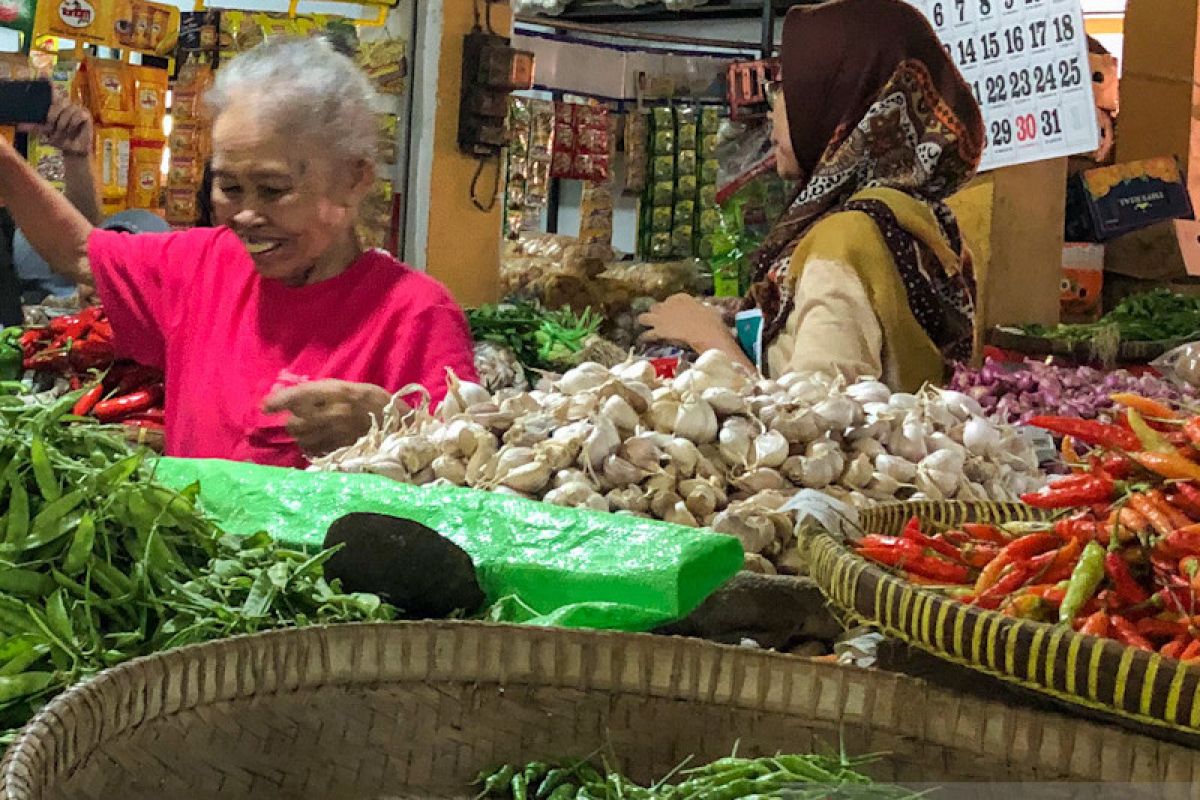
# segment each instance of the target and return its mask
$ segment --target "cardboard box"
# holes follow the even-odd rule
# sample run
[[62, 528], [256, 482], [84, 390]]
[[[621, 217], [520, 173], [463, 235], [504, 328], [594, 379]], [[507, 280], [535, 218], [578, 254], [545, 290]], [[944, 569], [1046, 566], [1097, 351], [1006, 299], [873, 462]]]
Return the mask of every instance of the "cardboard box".
[[1067, 200], [1066, 239], [1075, 242], [1106, 242], [1166, 221], [1192, 218], [1193, 211], [1182, 169], [1174, 157], [1168, 156], [1091, 169], [1073, 176], [1069, 182]]

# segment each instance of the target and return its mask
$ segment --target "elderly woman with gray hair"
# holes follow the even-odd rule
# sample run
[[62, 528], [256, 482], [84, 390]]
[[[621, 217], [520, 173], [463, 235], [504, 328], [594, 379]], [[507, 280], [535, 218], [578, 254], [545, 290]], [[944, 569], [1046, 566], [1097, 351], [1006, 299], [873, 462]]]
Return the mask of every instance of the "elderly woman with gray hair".
[[376, 127], [370, 83], [352, 62], [320, 39], [276, 41], [259, 46], [223, 67], [208, 98], [214, 113], [211, 207], [217, 227], [137, 236], [96, 229], [4, 143], [0, 143], [0, 196], [33, 246], [56, 272], [84, 286], [94, 286], [112, 322], [119, 353], [166, 372], [166, 448], [169, 455], [220, 458], [293, 466], [359, 438], [395, 392], [414, 383], [424, 386], [436, 402], [444, 393], [446, 367], [473, 380], [472, 344], [465, 316], [442, 285], [378, 250], [364, 250], [354, 233], [357, 213], [375, 178]]

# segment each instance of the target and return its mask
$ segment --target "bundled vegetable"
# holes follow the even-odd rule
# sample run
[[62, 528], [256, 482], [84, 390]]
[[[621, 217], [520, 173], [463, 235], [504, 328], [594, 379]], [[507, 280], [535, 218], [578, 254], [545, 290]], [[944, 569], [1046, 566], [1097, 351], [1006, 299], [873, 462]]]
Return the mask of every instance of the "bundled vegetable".
[[1128, 428], [1091, 421], [1049, 418], [1033, 421], [1095, 447], [1087, 459], [1073, 460], [1074, 473], [1022, 498], [1028, 504], [1056, 513], [1051, 521], [1041, 525], [1015, 522], [1012, 526], [968, 525], [959, 530], [928, 530], [915, 518], [899, 537], [868, 535], [855, 545], [860, 555], [895, 569], [915, 583], [939, 586], [959, 600], [1013, 616], [1073, 626], [1075, 630], [1189, 662], [1200, 658], [1200, 417], [1189, 418], [1154, 400], [1121, 394], [1113, 399], [1127, 410]]
[[631, 360], [610, 369], [588, 361], [533, 392], [503, 391], [494, 396], [478, 385], [463, 383], [451, 375], [448, 397], [434, 416], [422, 409], [404, 415], [393, 411], [362, 440], [315, 462], [313, 468], [381, 474], [406, 483], [466, 486], [514, 494], [555, 504], [650, 517], [689, 526], [705, 526], [740, 538], [748, 555], [748, 567], [763, 571], [794, 570], [792, 521], [782, 505], [801, 488], [821, 490], [860, 505], [897, 498], [965, 499], [1012, 498], [1043, 485], [1033, 452], [1011, 429], [999, 428], [980, 416], [979, 404], [961, 394], [929, 389], [920, 395], [892, 394], [885, 385], [871, 380], [851, 385], [820, 375], [787, 374], [777, 381], [750, 379], [719, 352], [702, 354], [694, 367], [667, 381], [660, 378], [649, 361]]
[[0, 729], [21, 726], [46, 699], [75, 682], [121, 661], [182, 644], [288, 625], [390, 618], [393, 612], [374, 597], [347, 595], [324, 580], [321, 567], [328, 554], [314, 556], [280, 547], [263, 533], [244, 542], [225, 536], [195, 508], [195, 490], [178, 493], [155, 483], [144, 453], [133, 453], [113, 430], [69, 415], [77, 396], [69, 394], [52, 405], [0, 403], [0, 532]]
[[1089, 367], [1066, 367], [1043, 361], [1028, 360], [1016, 367], [989, 359], [980, 370], [959, 364], [949, 385], [951, 389], [965, 393], [979, 402], [991, 419], [1007, 424], [1027, 424], [1033, 416], [1056, 415], [1112, 421], [1117, 409], [1110, 397], [1115, 393], [1129, 393], [1174, 403], [1198, 400], [1200, 396], [1194, 387], [1180, 385], [1149, 375], [1137, 376], [1125, 370], [1106, 372]]
[[[585, 359], [581, 354], [595, 339], [601, 323], [601, 317], [588, 310], [578, 315], [569, 308], [549, 310], [532, 301], [517, 301], [498, 305], [487, 305], [467, 311], [473, 337], [478, 342], [488, 342], [508, 349], [525, 369], [560, 372], [579, 363]], [[480, 366], [487, 374], [489, 365], [486, 359]]]
[[1076, 324], [1062, 324], [1054, 326], [1031, 325], [1023, 327], [1023, 331], [1031, 335], [1072, 343], [1089, 342], [1113, 336], [1120, 342], [1153, 342], [1200, 337], [1200, 298], [1181, 295], [1164, 288], [1126, 298], [1096, 323]]
[[694, 798], [745, 798], [778, 797], [805, 799], [845, 798], [889, 800], [914, 800], [921, 795], [900, 787], [877, 783], [857, 770], [872, 762], [871, 758], [856, 759], [815, 755], [777, 755], [758, 759], [727, 757], [700, 767], [676, 770], [671, 776], [649, 787], [643, 787], [616, 771], [582, 760], [555, 762], [532, 762], [524, 766], [506, 765], [480, 775], [476, 782], [481, 791], [477, 798], [545, 799], [566, 800], [571, 798], [645, 800], [690, 800]]

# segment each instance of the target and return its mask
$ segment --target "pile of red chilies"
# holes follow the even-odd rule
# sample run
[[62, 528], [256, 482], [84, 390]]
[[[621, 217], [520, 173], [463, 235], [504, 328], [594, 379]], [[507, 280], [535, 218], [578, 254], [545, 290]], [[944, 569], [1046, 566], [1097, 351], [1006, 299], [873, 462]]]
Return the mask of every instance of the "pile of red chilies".
[[104, 423], [119, 423], [152, 430], [161, 430], [163, 426], [163, 384], [161, 372], [127, 361], [117, 362], [112, 340], [112, 328], [100, 307], [89, 307], [74, 315], [57, 317], [44, 327], [28, 329], [19, 339], [26, 369], [67, 378], [72, 390], [87, 388], [72, 411], [79, 416], [92, 416]]
[[[1021, 499], [1030, 505], [1058, 513], [1050, 524], [972, 525], [934, 533], [913, 518], [899, 537], [868, 535], [855, 544], [859, 555], [895, 569], [914, 583], [939, 587], [958, 600], [1015, 617], [1069, 625], [1081, 633], [1115, 639], [1123, 644], [1185, 661], [1200, 660], [1200, 416], [1185, 415], [1155, 400], [1118, 394], [1113, 399], [1127, 409], [1119, 425], [1048, 416], [1035, 419], [1032, 423], [1063, 436], [1063, 455], [1073, 474]], [[1076, 447], [1081, 444], [1092, 448], [1081, 456]]]

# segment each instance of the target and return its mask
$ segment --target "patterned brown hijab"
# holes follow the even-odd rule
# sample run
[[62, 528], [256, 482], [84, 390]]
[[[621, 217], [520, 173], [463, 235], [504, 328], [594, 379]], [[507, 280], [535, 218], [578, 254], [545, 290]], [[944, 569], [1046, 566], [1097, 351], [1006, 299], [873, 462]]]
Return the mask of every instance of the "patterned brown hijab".
[[[904, 0], [838, 0], [818, 6], [795, 7], [787, 14], [782, 39], [783, 89], [793, 148], [807, 181], [755, 256], [755, 275], [747, 305], [762, 309], [764, 349], [781, 333], [794, 304], [787, 263], [800, 240], [819, 219], [840, 210], [866, 212], [879, 224], [907, 289], [909, 302], [924, 330], [948, 358], [961, 357], [965, 338], [968, 351], [974, 323], [974, 283], [969, 259], [953, 217], [942, 201], [969, 181], [978, 165], [984, 143], [983, 121], [976, 100], [926, 19]], [[849, 203], [855, 193], [875, 186], [899, 190], [932, 206], [947, 242], [961, 254], [960, 270], [946, 270], [916, 239], [900, 229], [883, 203]]]

